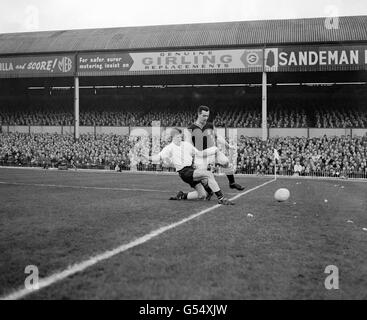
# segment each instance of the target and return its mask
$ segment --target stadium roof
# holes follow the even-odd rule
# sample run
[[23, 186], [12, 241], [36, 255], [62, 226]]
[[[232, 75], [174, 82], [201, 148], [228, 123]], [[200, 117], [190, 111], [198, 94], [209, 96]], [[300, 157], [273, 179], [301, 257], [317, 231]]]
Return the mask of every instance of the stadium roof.
[[253, 21], [195, 24], [114, 28], [35, 32], [0, 34], [0, 54], [5, 55], [31, 53], [46, 53], [88, 51], [123, 50], [140, 50], [207, 48], [291, 44], [311, 44], [367, 41], [367, 16], [354, 16], [350, 17], [339, 17], [339, 29], [329, 29], [325, 27], [325, 18], [319, 18]]

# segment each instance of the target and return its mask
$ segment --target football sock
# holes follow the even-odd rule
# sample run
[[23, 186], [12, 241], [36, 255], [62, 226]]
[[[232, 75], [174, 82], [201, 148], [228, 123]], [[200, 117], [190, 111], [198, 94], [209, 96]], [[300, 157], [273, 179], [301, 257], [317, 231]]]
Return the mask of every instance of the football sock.
[[209, 186], [205, 186], [204, 188], [207, 193], [210, 194], [212, 193], [212, 191], [210, 187]]
[[214, 193], [216, 194], [216, 195], [219, 200], [221, 200], [224, 196], [221, 190], [218, 191]]
[[227, 175], [228, 180], [230, 184], [236, 183], [235, 182], [234, 176], [232, 173], [231, 175]]

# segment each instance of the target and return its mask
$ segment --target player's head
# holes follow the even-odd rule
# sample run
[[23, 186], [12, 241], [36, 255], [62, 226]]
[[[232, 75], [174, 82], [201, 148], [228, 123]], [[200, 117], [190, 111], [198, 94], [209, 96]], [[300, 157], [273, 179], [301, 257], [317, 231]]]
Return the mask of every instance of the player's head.
[[208, 119], [210, 114], [210, 110], [209, 107], [202, 105], [198, 107], [197, 113], [198, 117], [197, 120], [200, 124], [205, 125]]
[[178, 128], [173, 128], [171, 131], [170, 136], [171, 134], [172, 140], [172, 141], [178, 144], [182, 141], [182, 130]]

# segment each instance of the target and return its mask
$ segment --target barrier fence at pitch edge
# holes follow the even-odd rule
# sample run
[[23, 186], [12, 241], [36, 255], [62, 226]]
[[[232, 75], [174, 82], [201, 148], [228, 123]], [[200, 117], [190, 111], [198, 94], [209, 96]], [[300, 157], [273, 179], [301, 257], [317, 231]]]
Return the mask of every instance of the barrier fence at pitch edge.
[[[138, 172], [142, 173], [147, 172], [154, 172], [171, 173], [176, 172], [174, 168], [151, 164], [147, 165], [139, 165], [132, 167], [126, 165], [116, 168], [115, 166], [107, 165], [90, 164], [90, 165], [83, 164], [83, 165], [72, 166], [68, 164], [64, 165], [32, 164], [25, 164], [7, 163], [3, 161], [0, 161], [0, 166], [6, 167], [38, 168], [60, 170], [98, 170], [122, 172]], [[367, 179], [367, 170], [363, 171], [344, 172], [333, 171], [329, 170], [329, 171], [324, 170], [296, 173], [292, 170], [285, 170], [279, 171], [278, 169], [276, 175], [282, 177], [290, 177], [294, 176], [316, 178], [328, 178], [351, 179]], [[274, 169], [261, 170], [241, 168], [237, 168], [236, 173], [237, 174], [256, 176], [274, 176]], [[223, 174], [222, 168], [216, 168], [213, 173], [219, 174]]]
[[[300, 173], [296, 173], [291, 170], [286, 171], [277, 172], [277, 176], [291, 177], [292, 176], [306, 177], [325, 178], [329, 178], [352, 179], [367, 179], [367, 172], [356, 172], [342, 173], [338, 172], [334, 173], [329, 171], [311, 171], [306, 173], [304, 172]], [[274, 172], [269, 171], [261, 172], [254, 170], [237, 170], [236, 174], [255, 175], [262, 176], [260, 175], [268, 176], [273, 175], [274, 177]]]
[[[315, 128], [311, 127], [299, 128], [282, 128], [268, 127], [268, 134], [269, 138], [278, 137], [305, 137], [310, 138], [326, 136], [363, 136], [367, 134], [367, 128], [357, 128], [353, 127], [341, 128]], [[0, 132], [5, 133], [9, 133], [42, 134], [58, 134], [65, 135], [74, 134], [75, 127], [71, 125], [58, 126], [46, 125], [31, 126], [29, 125], [16, 125], [2, 124], [0, 127]], [[95, 136], [99, 134], [114, 134], [124, 136], [140, 136], [143, 132], [148, 135], [152, 135], [152, 127], [108, 126], [87, 126], [83, 125], [79, 127], [79, 134], [91, 134]], [[228, 137], [230, 131], [236, 130], [237, 136], [240, 137], [241, 135], [249, 137], [262, 137], [262, 127], [249, 128], [223, 127], [218, 127], [218, 129], [224, 130], [222, 134]], [[161, 133], [171, 129], [173, 127], [167, 126], [161, 126]], [[184, 127], [179, 128], [184, 129]]]

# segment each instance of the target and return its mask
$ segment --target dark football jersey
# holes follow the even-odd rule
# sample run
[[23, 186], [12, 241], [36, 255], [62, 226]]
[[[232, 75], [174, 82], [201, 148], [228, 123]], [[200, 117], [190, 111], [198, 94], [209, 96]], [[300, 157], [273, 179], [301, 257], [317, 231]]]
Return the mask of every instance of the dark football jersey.
[[211, 147], [215, 146], [215, 138], [214, 127], [212, 123], [206, 123], [203, 128], [194, 123], [188, 127], [189, 132], [190, 130], [193, 145], [200, 151], [204, 150]]

